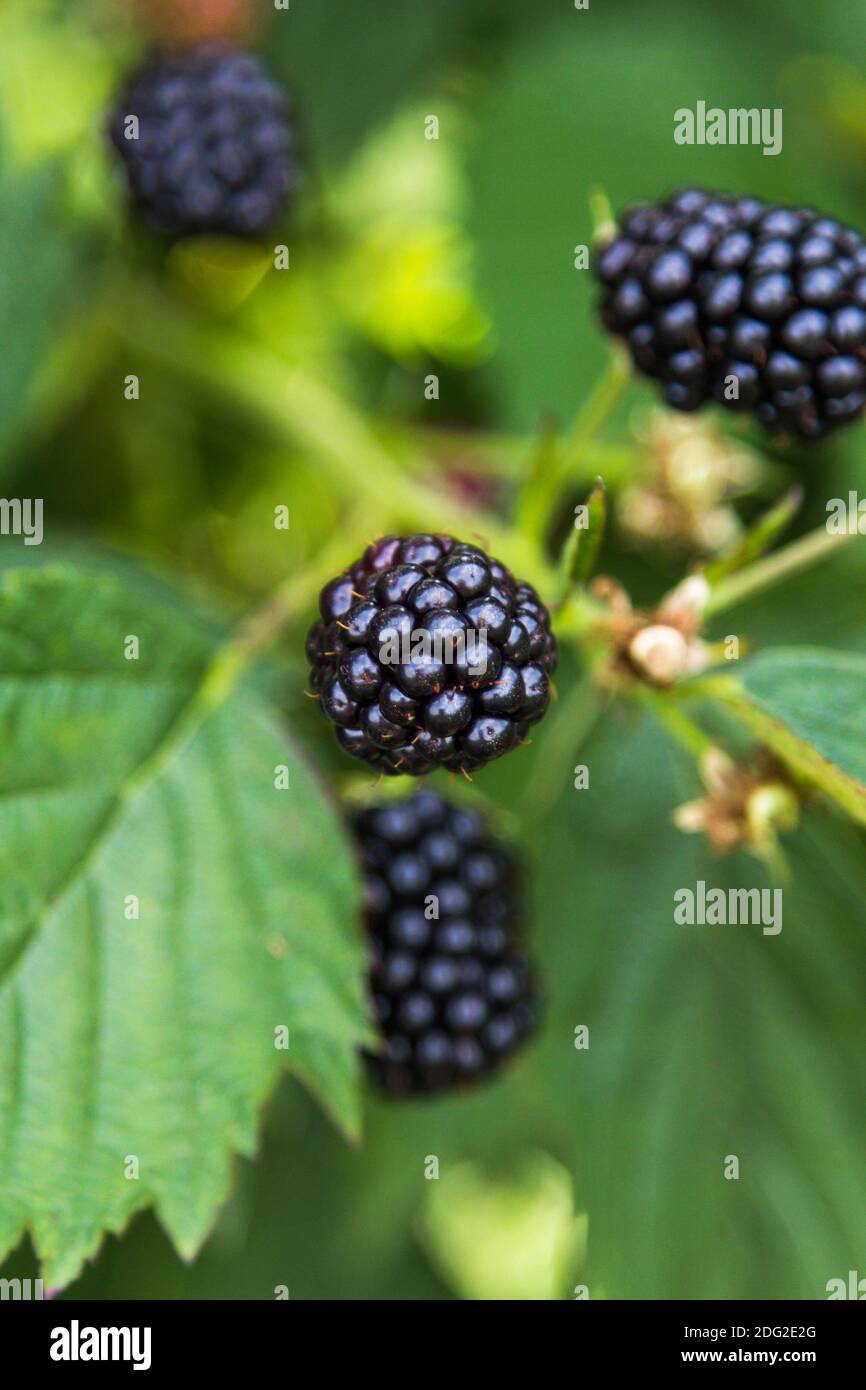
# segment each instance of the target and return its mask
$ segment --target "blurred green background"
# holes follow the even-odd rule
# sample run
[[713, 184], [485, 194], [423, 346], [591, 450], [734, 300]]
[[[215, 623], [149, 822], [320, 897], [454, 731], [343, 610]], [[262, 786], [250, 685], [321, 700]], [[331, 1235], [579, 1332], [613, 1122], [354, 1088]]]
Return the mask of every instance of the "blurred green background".
[[[146, 43], [143, 28], [124, 4], [5, 0], [0, 7], [0, 485], [5, 495], [45, 498], [48, 553], [84, 541], [137, 557], [238, 614], [292, 571], [317, 582], [380, 531], [385, 492], [372, 459], [355, 455], [357, 418], [406, 475], [435, 483], [447, 505], [484, 504], [506, 529], [516, 484], [551, 422], [569, 422], [605, 366], [606, 344], [594, 320], [591, 275], [574, 269], [574, 246], [591, 241], [590, 190], [601, 187], [615, 208], [694, 182], [817, 205], [863, 229], [866, 216], [866, 10], [791, 0], [706, 6], [621, 0], [577, 12], [568, 0], [294, 1], [285, 13], [263, 9], [262, 49], [298, 99], [309, 181], [286, 233], [292, 269], [274, 274], [271, 250], [189, 242], [168, 249], [128, 221], [102, 130], [111, 91]], [[528, 749], [488, 770], [476, 789], [500, 805], [531, 861], [529, 926], [549, 989], [542, 1036], [501, 1081], [476, 1096], [395, 1107], [369, 1096], [363, 1147], [349, 1148], [295, 1081], [286, 1080], [265, 1115], [259, 1160], [238, 1165], [237, 1187], [198, 1261], [184, 1266], [151, 1216], [138, 1217], [122, 1239], [111, 1238], [69, 1295], [93, 1298], [271, 1298], [281, 1285], [295, 1298], [571, 1297], [578, 1283], [594, 1298], [823, 1298], [827, 1280], [866, 1268], [866, 1091], [862, 987], [866, 884], [863, 834], [816, 810], [788, 844], [796, 870], [779, 939], [746, 927], [685, 929], [672, 924], [673, 891], [702, 877], [720, 886], [767, 886], [763, 867], [743, 855], [720, 861], [672, 826], [667, 810], [696, 794], [695, 774], [661, 732], [616, 708], [573, 756], [577, 671], [569, 659], [558, 676], [561, 701]], [[863, 558], [849, 552], [726, 619], [756, 645], [803, 643], [866, 650]], [[797, 475], [808, 487], [801, 528], [822, 523], [825, 501], [863, 483], [863, 426], [811, 453], [770, 447], [736, 424], [737, 435], [761, 453], [761, 480], [739, 506], [745, 516]], [[714, 106], [783, 107], [784, 150], [774, 159], [751, 147], [677, 147], [673, 110], [703, 100]], [[303, 696], [302, 639], [312, 600], [280, 650], [279, 699], [323, 774], [346, 786], [347, 768]], [[682, 575], [689, 548], [633, 543], [613, 528], [601, 565], [646, 601]], [[608, 466], [621, 482], [642, 466], [635, 441], [653, 396], [636, 383], [577, 487]], [[572, 789], [573, 762], [591, 766], [591, 790]], [[274, 532], [273, 507], [290, 506], [291, 530]], [[141, 376], [141, 400], [124, 400], [126, 374]], [[34, 1270], [23, 1247], [2, 1273]], [[440, 376], [440, 400], [424, 400], [426, 374]], [[722, 1177], [727, 1154], [740, 1157], [740, 1181]], [[439, 141], [422, 136], [428, 114], [440, 118]], [[429, 1155], [439, 1157], [439, 1183], [424, 1179]], [[573, 1046], [580, 1024], [590, 1027], [589, 1050]]]

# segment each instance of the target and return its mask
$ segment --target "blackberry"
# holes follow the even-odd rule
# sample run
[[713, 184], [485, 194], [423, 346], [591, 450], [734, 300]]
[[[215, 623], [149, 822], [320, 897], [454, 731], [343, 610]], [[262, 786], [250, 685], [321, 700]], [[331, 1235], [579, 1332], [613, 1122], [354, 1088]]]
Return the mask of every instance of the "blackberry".
[[[529, 967], [519, 947], [519, 870], [513, 855], [491, 838], [480, 816], [421, 790], [405, 800], [369, 806], [357, 813], [354, 826], [362, 860], [366, 890], [365, 922], [371, 946], [370, 989], [382, 1047], [366, 1059], [377, 1081], [390, 1095], [414, 1095], [450, 1089], [491, 1075], [533, 1030], [538, 1004]], [[438, 904], [438, 917], [428, 918], [429, 904]]]
[[[296, 154], [296, 134], [284, 88], [270, 78], [255, 54], [207, 43], [190, 51], [153, 59], [134, 79], [118, 100], [110, 125], [110, 136], [125, 165], [132, 200], [158, 229], [176, 236], [197, 233], [223, 233], [253, 237], [271, 225], [301, 180]], [[132, 125], [130, 117], [137, 117], [137, 139]]]
[[416, 535], [408, 538], [386, 537], [369, 546], [364, 556], [321, 590], [320, 617], [306, 639], [312, 689], [344, 750], [388, 774], [421, 775], [440, 767], [471, 772], [519, 744], [547, 711], [550, 679], [559, 655], [547, 612], [531, 585], [516, 581], [506, 567], [477, 548], [444, 535]]
[[[596, 272], [605, 288], [599, 311], [605, 328], [625, 339], [637, 369], [661, 382], [666, 403], [680, 410], [695, 410], [711, 399], [732, 410], [753, 411], [769, 431], [789, 431], [811, 441], [858, 417], [866, 405], [866, 244], [857, 232], [811, 209], [768, 205], [753, 197], [732, 197], [689, 188], [658, 204], [643, 204], [626, 212], [616, 235], [597, 257]], [[732, 378], [737, 379], [738, 399], [729, 399]]]

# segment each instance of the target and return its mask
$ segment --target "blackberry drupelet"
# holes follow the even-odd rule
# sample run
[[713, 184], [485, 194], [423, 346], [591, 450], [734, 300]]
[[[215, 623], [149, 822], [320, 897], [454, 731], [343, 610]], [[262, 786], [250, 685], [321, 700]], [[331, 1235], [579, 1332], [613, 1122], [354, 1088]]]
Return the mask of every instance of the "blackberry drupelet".
[[344, 750], [388, 774], [424, 775], [438, 767], [471, 772], [521, 743], [549, 706], [549, 679], [559, 655], [546, 609], [531, 586], [516, 581], [507, 569], [476, 546], [459, 543], [448, 535], [418, 535], [406, 538], [386, 537], [369, 546], [363, 557], [325, 587], [320, 596], [320, 617], [306, 639], [312, 689]]
[[[136, 76], [118, 101], [110, 124], [110, 138], [124, 161], [132, 200], [160, 230], [175, 235], [215, 233], [254, 236], [269, 228], [301, 181], [296, 152], [296, 135], [286, 91], [268, 75], [256, 55], [217, 44], [206, 44], [187, 52], [155, 58]], [[137, 138], [127, 138], [130, 115], [138, 118]]]
[[[710, 398], [729, 409], [753, 412], [770, 431], [788, 431], [811, 441], [860, 416], [866, 404], [866, 244], [857, 232], [811, 209], [768, 205], [754, 197], [734, 197], [688, 188], [660, 203], [636, 206], [625, 214], [615, 237], [598, 255], [595, 271], [605, 287], [600, 310], [605, 328], [625, 339], [638, 370], [662, 382], [666, 403], [680, 410], [695, 410]], [[729, 399], [731, 378], [736, 378], [739, 399]]]
[[[422, 790], [405, 800], [372, 805], [356, 814], [355, 829], [365, 876], [366, 895], [365, 922], [371, 945], [370, 990], [383, 1045], [367, 1062], [384, 1091], [396, 1097], [436, 1092], [476, 1081], [494, 1072], [534, 1028], [538, 1006], [528, 965], [519, 948], [518, 868], [512, 854], [490, 837], [480, 816]], [[435, 894], [439, 917], [429, 921], [425, 911]]]

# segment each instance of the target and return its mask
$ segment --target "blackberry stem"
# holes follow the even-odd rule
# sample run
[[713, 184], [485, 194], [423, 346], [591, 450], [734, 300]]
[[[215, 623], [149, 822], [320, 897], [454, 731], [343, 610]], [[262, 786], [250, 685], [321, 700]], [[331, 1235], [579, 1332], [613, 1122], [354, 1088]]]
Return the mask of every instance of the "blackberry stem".
[[204, 679], [201, 693], [203, 704], [216, 707], [222, 703], [252, 660], [278, 637], [283, 628], [315, 598], [322, 584], [345, 559], [346, 541], [342, 536], [319, 554], [316, 565], [289, 576], [273, 589], [239, 624], [232, 635], [217, 653]]
[[575, 420], [561, 441], [546, 451], [529, 477], [518, 501], [517, 515], [523, 529], [541, 548], [549, 533], [565, 486], [583, 473], [586, 457], [619, 401], [632, 378], [631, 366], [624, 351], [618, 348], [612, 352], [608, 365], [579, 410]]
[[563, 471], [567, 473], [574, 456], [579, 456], [593, 443], [600, 430], [607, 422], [632, 378], [631, 364], [624, 350], [617, 349], [612, 352], [608, 367], [585, 401], [564, 441], [563, 455], [564, 461]]
[[653, 716], [667, 731], [677, 743], [697, 761], [714, 746], [714, 740], [689, 716], [669, 693], [657, 692], [644, 685], [634, 687], [632, 696], [645, 705]]
[[522, 804], [525, 821], [535, 826], [543, 826], [547, 815], [563, 792], [563, 772], [571, 777], [572, 760], [590, 735], [609, 703], [589, 677], [579, 681], [561, 698], [548, 715], [548, 726], [542, 751], [533, 768]]
[[733, 606], [789, 576], [795, 574], [824, 559], [858, 536], [857, 532], [831, 534], [823, 526], [742, 570], [723, 579], [712, 588], [704, 612], [708, 618]]
[[533, 539], [506, 527], [492, 514], [450, 498], [446, 493], [408, 474], [382, 444], [353, 405], [315, 377], [258, 346], [221, 332], [216, 324], [170, 302], [157, 286], [127, 282], [109, 286], [101, 313], [105, 329], [131, 349], [145, 353], [210, 389], [218, 399], [231, 399], [247, 409], [278, 435], [320, 462], [341, 490], [374, 504], [384, 529], [401, 530], [404, 525], [449, 532], [464, 540], [478, 540], [546, 596], [553, 592], [554, 576]]

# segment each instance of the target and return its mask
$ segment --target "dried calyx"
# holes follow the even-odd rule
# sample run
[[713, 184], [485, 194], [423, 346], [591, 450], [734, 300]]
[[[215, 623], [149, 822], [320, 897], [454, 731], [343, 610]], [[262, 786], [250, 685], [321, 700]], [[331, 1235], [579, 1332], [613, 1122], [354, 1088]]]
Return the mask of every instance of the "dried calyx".
[[638, 433], [642, 464], [639, 474], [625, 488], [619, 500], [618, 525], [631, 544], [653, 544], [670, 551], [713, 556], [738, 543], [743, 528], [732, 501], [760, 489], [767, 470], [759, 455], [718, 428], [714, 421], [678, 415], [668, 410], [653, 410]]
[[798, 822], [802, 794], [791, 781], [787, 772], [767, 750], [760, 749], [749, 763], [737, 763], [715, 745], [707, 751], [701, 760], [700, 769], [706, 792], [703, 797], [679, 807], [674, 814], [675, 824], [683, 831], [703, 834], [714, 851], [721, 855], [737, 849], [746, 849], [762, 858], [770, 858], [775, 854], [778, 832], [794, 829]]
[[709, 649], [700, 637], [704, 610], [709, 593], [709, 585], [701, 574], [686, 579], [667, 596], [656, 610], [647, 612], [634, 609], [627, 593], [617, 582], [607, 577], [600, 577], [591, 585], [594, 596], [605, 603], [606, 611], [597, 623], [597, 631], [608, 645], [608, 653], [601, 669], [601, 677], [605, 684], [616, 687], [638, 680], [657, 688], [669, 687], [684, 677], [704, 670], [710, 661]]

